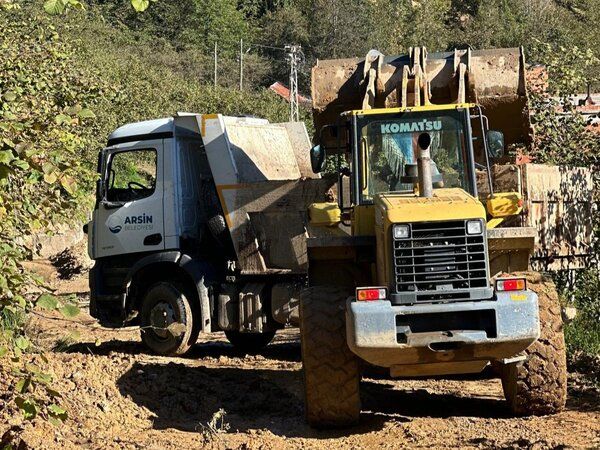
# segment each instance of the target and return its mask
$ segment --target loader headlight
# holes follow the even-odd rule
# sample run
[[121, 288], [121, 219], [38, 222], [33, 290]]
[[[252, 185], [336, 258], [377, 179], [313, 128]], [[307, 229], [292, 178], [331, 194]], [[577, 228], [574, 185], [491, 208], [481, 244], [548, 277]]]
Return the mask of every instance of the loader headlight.
[[482, 234], [483, 230], [483, 225], [481, 221], [479, 220], [469, 220], [466, 225], [467, 233], [467, 234], [471, 235]]
[[404, 224], [399, 224], [401, 225], [394, 225], [393, 228], [393, 235], [394, 239], [405, 239], [409, 237], [410, 235], [410, 230], [408, 225]]

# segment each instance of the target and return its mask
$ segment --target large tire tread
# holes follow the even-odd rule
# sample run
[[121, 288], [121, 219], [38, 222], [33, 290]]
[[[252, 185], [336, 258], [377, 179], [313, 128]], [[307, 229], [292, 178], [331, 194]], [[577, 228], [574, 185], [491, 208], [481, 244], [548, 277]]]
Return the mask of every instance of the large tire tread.
[[352, 426], [358, 422], [360, 411], [360, 396], [359, 392], [360, 372], [359, 360], [349, 349], [346, 342], [345, 303], [350, 293], [346, 288], [321, 286], [307, 289], [301, 294], [300, 305], [300, 322], [302, 355], [304, 374], [305, 400], [305, 410], [307, 422], [315, 428], [336, 428]]
[[545, 415], [560, 412], [565, 406], [567, 394], [567, 379], [566, 356], [562, 317], [558, 295], [552, 282], [538, 273], [532, 272], [527, 272], [514, 275], [526, 277], [529, 289], [537, 293], [539, 305], [540, 337], [525, 351], [527, 359], [523, 362], [511, 364], [502, 369], [502, 383], [505, 396], [514, 414], [519, 415]]

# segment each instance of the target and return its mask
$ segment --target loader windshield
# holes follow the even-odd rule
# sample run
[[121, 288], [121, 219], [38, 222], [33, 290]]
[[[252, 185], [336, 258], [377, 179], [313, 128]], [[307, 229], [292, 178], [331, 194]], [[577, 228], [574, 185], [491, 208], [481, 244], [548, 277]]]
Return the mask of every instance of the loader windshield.
[[420, 133], [427, 132], [431, 137], [431, 157], [435, 165], [432, 169], [434, 177], [434, 188], [451, 187], [467, 188], [468, 182], [465, 166], [467, 161], [463, 118], [460, 112], [453, 110], [443, 111], [409, 112], [377, 115], [366, 115], [359, 118], [359, 149], [362, 172], [362, 189], [363, 199], [370, 200], [376, 193], [396, 191], [413, 190], [413, 185], [400, 179], [405, 175], [405, 165], [417, 162], [418, 153], [417, 140]]

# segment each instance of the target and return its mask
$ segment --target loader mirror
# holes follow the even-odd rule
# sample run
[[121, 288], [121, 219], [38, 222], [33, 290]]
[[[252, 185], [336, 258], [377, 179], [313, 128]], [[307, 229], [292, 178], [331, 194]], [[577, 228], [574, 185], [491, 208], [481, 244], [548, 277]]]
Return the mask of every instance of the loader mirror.
[[324, 149], [320, 145], [316, 145], [311, 148], [310, 153], [311, 166], [314, 173], [321, 173], [325, 159], [326, 153]]
[[504, 136], [502, 132], [494, 130], [490, 130], [486, 132], [486, 137], [489, 155], [493, 158], [498, 158], [504, 156]]

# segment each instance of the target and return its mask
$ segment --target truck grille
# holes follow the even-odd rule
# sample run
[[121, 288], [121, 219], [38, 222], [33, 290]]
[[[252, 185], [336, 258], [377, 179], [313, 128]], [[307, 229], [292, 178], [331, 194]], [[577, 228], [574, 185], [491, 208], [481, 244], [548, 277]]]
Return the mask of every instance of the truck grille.
[[406, 239], [394, 239], [394, 264], [396, 293], [426, 293], [431, 294], [426, 296], [417, 295], [417, 300], [458, 300], [464, 298], [463, 294], [453, 294], [452, 290], [459, 290], [475, 288], [484, 288], [488, 286], [486, 247], [485, 242], [485, 233], [481, 235], [466, 235], [466, 220], [455, 221], [410, 223], [410, 237]]

